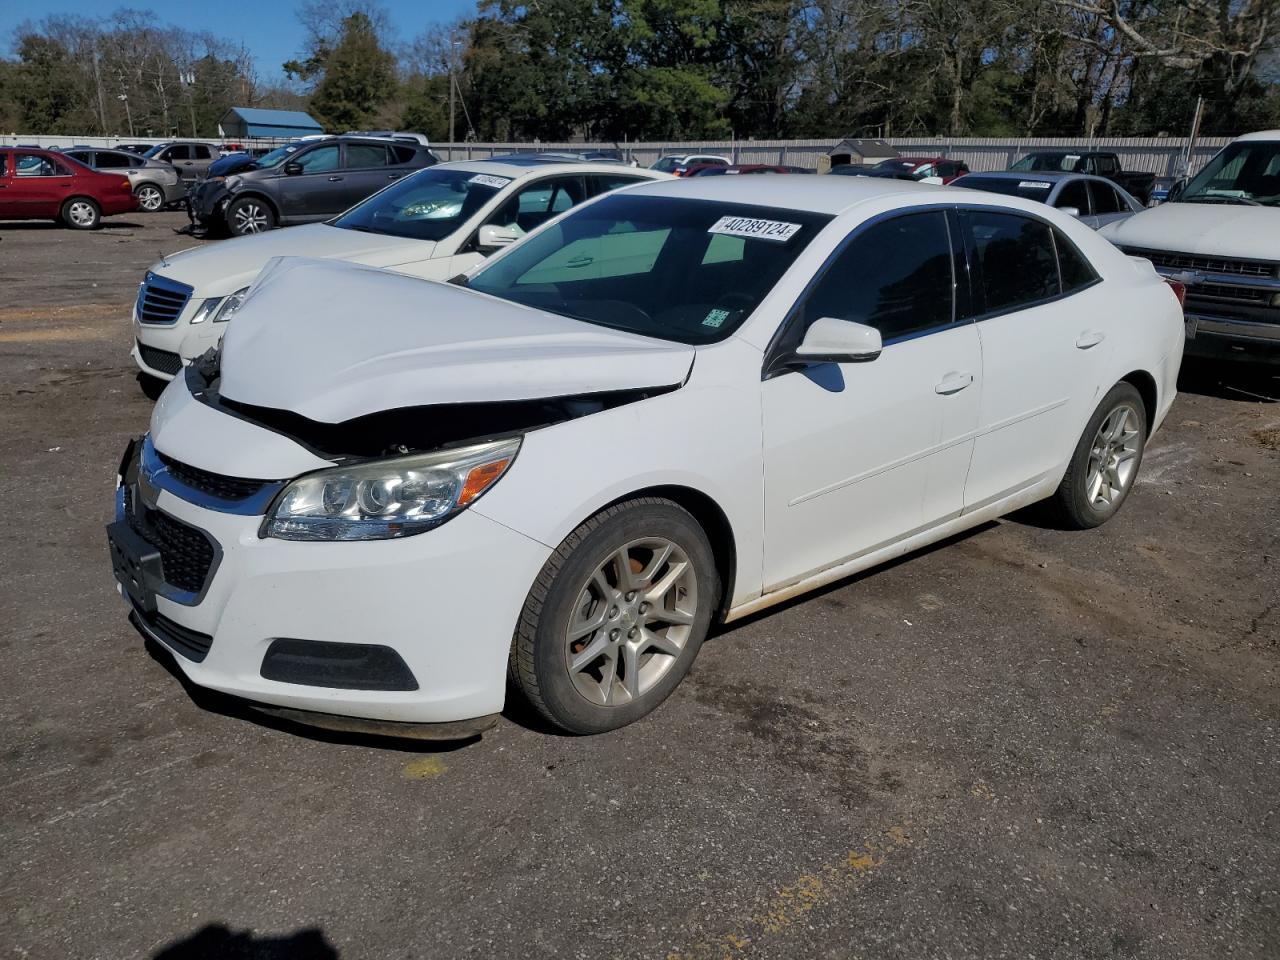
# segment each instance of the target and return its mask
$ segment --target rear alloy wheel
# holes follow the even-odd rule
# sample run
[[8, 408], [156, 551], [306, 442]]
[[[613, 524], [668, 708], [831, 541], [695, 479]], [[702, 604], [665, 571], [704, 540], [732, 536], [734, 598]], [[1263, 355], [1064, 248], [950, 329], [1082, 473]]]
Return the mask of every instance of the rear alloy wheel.
[[68, 226], [74, 229], [85, 230], [92, 230], [99, 226], [101, 218], [101, 212], [96, 202], [87, 198], [71, 198], [64, 203], [61, 209], [61, 220]]
[[253, 198], [245, 198], [234, 202], [228, 207], [226, 217], [228, 229], [235, 236], [241, 236], [269, 231], [275, 227], [274, 214], [264, 201]]
[[1088, 529], [1104, 523], [1114, 515], [1132, 490], [1140, 467], [1147, 435], [1147, 413], [1141, 396], [1131, 384], [1123, 381], [1112, 388], [1095, 411], [1079, 441], [1063, 480], [1048, 505], [1057, 523], [1070, 529]]
[[551, 557], [529, 595], [512, 646], [511, 675], [533, 705], [552, 723], [575, 734], [597, 733], [629, 724], [658, 707], [686, 675], [710, 626], [720, 587], [711, 547], [695, 518], [673, 502], [654, 498], [640, 498], [608, 508], [578, 527]]
[[164, 207], [164, 197], [162, 191], [157, 187], [151, 184], [144, 184], [135, 190], [135, 195], [141, 209], [146, 212], [158, 212]]

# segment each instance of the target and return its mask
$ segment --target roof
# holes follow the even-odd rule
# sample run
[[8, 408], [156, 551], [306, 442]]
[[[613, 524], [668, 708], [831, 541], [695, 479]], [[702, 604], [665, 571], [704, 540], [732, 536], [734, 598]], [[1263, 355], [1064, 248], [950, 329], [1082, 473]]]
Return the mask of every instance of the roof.
[[899, 153], [883, 139], [865, 138], [845, 138], [838, 143], [828, 152], [832, 154], [855, 153], [862, 156], [897, 157]]
[[861, 202], [899, 195], [924, 201], [939, 196], [938, 191], [948, 188], [908, 181], [870, 177], [847, 177], [811, 174], [795, 174], [786, 176], [762, 177], [735, 177], [731, 176], [678, 178], [634, 186], [628, 189], [630, 195], [651, 195], [675, 198], [688, 198], [775, 207], [825, 214], [838, 214]]
[[1066, 179], [1090, 179], [1099, 180], [1104, 178], [1070, 171], [1018, 171], [1006, 170], [985, 172], [972, 171], [967, 176], [974, 177], [1044, 181], [1047, 182], [1055, 182]]
[[322, 130], [321, 124], [305, 112], [241, 107], [231, 107], [226, 114], [234, 114], [247, 123], [277, 126], [303, 126], [313, 128], [318, 131]]
[[1237, 141], [1280, 141], [1280, 129], [1274, 129], [1272, 130], [1258, 131], [1249, 133], [1236, 138]]
[[631, 168], [608, 162], [557, 160], [520, 157], [510, 160], [503, 157], [461, 161], [452, 161], [435, 165], [429, 169], [456, 169], [506, 177], [514, 179], [549, 170], [567, 173], [598, 173], [616, 175], [623, 174], [634, 175], [638, 178], [657, 179], [675, 179], [663, 174], [643, 168]]

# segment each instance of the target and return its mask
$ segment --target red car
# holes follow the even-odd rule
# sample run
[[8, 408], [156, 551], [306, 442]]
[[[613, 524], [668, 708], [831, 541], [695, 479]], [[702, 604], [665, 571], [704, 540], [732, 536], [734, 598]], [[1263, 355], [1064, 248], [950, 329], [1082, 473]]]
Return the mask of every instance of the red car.
[[32, 148], [0, 148], [0, 220], [53, 219], [75, 229], [89, 230], [98, 227], [102, 217], [135, 211], [138, 205], [129, 180], [118, 174], [96, 171], [60, 153]]
[[942, 157], [900, 157], [882, 161], [872, 169], [882, 171], [908, 175], [911, 179], [933, 183], [949, 184], [954, 180], [970, 172], [966, 164], [962, 162]]

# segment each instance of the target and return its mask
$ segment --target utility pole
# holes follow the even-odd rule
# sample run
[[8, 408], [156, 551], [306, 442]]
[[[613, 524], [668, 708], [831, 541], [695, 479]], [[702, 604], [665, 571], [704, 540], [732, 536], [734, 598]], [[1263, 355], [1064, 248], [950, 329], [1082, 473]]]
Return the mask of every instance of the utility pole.
[[1201, 124], [1204, 101], [1203, 96], [1198, 96], [1190, 133], [1182, 161], [1182, 169], [1176, 173], [1182, 177], [1189, 177], [1192, 153], [1198, 138]]
[[104, 96], [99, 67], [99, 52], [95, 41], [93, 52], [93, 63], [94, 77], [96, 89], [101, 131], [102, 135], [108, 135], [105, 113]]
[[129, 130], [129, 134], [131, 139], [135, 137], [134, 129], [131, 117], [131, 111], [127, 94], [122, 93], [117, 96], [118, 100], [123, 102], [125, 106]]
[[455, 140], [456, 81], [455, 76], [455, 65], [456, 57], [455, 52], [458, 42], [451, 35], [450, 39], [449, 58], [449, 139], [450, 146], [449, 151], [449, 159], [452, 160]]

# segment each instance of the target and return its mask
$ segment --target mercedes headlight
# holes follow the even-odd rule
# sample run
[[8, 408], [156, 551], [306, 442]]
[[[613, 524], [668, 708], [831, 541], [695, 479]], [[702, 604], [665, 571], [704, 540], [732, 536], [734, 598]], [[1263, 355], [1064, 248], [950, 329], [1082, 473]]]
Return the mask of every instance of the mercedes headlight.
[[249, 290], [246, 286], [225, 297], [206, 298], [189, 321], [193, 324], [198, 324], [210, 318], [215, 322], [226, 322], [238, 310]]
[[288, 484], [269, 511], [263, 529], [263, 536], [297, 541], [345, 541], [391, 539], [420, 533], [439, 525], [474, 502], [506, 472], [520, 448], [520, 437], [477, 444], [464, 447], [322, 470], [301, 477]]

